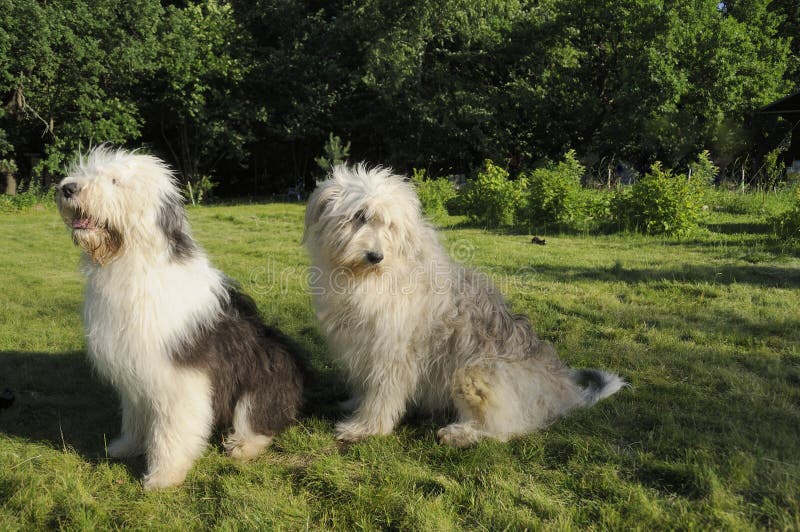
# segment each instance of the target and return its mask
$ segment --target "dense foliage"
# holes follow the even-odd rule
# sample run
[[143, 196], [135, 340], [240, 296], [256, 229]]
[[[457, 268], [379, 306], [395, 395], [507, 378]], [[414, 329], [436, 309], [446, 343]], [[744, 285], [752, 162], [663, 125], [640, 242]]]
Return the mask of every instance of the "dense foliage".
[[776, 215], [768, 217], [768, 221], [772, 227], [773, 231], [781, 238], [788, 241], [800, 241], [800, 187], [795, 188], [795, 205], [790, 209]]
[[584, 165], [621, 159], [640, 169], [659, 159], [669, 168], [686, 162], [707, 147], [720, 166], [755, 149], [745, 118], [749, 111], [788, 93], [797, 82], [800, 11], [792, 0], [742, 0], [720, 7], [717, 0], [666, 3], [659, 0], [461, 0], [396, 2], [388, 0], [198, 0], [194, 2], [82, 0], [0, 0], [0, 157], [16, 160], [24, 191], [29, 175], [37, 175], [45, 188], [74, 151], [103, 141], [149, 148], [171, 161], [194, 191], [216, 181], [218, 193], [254, 194], [275, 191], [304, 179], [308, 187], [323, 174], [316, 163], [331, 137], [351, 146], [351, 159], [390, 164], [404, 172], [423, 167], [434, 175], [471, 174], [489, 157], [517, 176], [573, 147]]
[[457, 196], [457, 191], [453, 182], [446, 178], [429, 178], [424, 170], [414, 169], [411, 176], [411, 180], [414, 184], [425, 215], [430, 219], [436, 221], [448, 214], [447, 207], [448, 203]]
[[696, 227], [703, 213], [707, 183], [697, 179], [693, 179], [680, 175], [673, 175], [671, 171], [663, 169], [660, 162], [656, 162], [645, 176], [633, 185], [622, 190], [612, 199], [610, 209], [613, 222], [620, 228], [651, 234], [685, 234]]
[[570, 150], [565, 155], [563, 161], [534, 170], [527, 178], [526, 200], [519, 212], [518, 225], [528, 229], [553, 227], [558, 228], [565, 228], [574, 227], [582, 215], [582, 210], [580, 193], [581, 187], [581, 179], [586, 169], [577, 159], [574, 151]]
[[709, 152], [704, 150], [698, 155], [697, 160], [689, 164], [690, 173], [689, 178], [697, 181], [702, 184], [713, 185], [719, 169], [711, 159]]
[[461, 205], [470, 222], [488, 228], [494, 228], [513, 225], [515, 221], [515, 216], [522, 206], [527, 185], [527, 179], [510, 180], [508, 172], [488, 159], [483, 168], [461, 193]]

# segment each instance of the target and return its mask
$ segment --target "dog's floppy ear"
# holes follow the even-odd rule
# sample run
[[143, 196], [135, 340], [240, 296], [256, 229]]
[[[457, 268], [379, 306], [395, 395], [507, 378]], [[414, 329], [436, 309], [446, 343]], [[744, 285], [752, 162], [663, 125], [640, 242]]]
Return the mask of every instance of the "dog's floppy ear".
[[159, 227], [163, 232], [168, 244], [170, 254], [172, 259], [178, 261], [182, 261], [192, 256], [196, 250], [196, 246], [188, 230], [188, 225], [186, 219], [185, 210], [179, 196], [167, 197], [163, 199], [157, 215], [157, 223]]
[[307, 240], [310, 227], [317, 223], [326, 210], [332, 200], [335, 193], [335, 188], [332, 182], [324, 182], [319, 184], [310, 196], [306, 207], [303, 242]]

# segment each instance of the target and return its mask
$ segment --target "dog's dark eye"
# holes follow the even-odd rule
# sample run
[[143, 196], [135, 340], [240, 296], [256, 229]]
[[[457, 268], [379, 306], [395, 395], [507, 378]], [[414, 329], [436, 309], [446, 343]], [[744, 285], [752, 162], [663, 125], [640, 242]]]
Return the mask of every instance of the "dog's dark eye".
[[116, 178], [112, 178], [112, 184], [116, 185], [117, 183], [117, 182]]
[[366, 211], [362, 209], [358, 211], [355, 215], [354, 220], [357, 223], [362, 225], [367, 223], [368, 219]]

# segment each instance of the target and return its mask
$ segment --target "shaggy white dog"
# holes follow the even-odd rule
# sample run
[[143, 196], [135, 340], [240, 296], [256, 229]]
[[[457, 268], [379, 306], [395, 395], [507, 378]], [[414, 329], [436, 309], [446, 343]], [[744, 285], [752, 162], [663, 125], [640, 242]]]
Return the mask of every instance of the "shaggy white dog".
[[57, 201], [62, 217], [72, 230], [73, 239], [85, 252], [88, 281], [85, 295], [84, 320], [89, 356], [98, 372], [120, 393], [122, 411], [122, 432], [107, 448], [112, 458], [147, 454], [146, 489], [180, 484], [205, 446], [215, 425], [234, 428], [224, 445], [232, 457], [251, 459], [270, 443], [274, 434], [292, 421], [300, 408], [303, 387], [302, 356], [297, 347], [278, 331], [262, 324], [255, 303], [213, 266], [190, 235], [181, 197], [171, 171], [156, 157], [100, 147], [78, 161], [58, 186]]
[[571, 370], [560, 360], [552, 346], [538, 338], [526, 317], [512, 314], [505, 301], [486, 276], [455, 264], [445, 252], [432, 228], [422, 216], [419, 201], [411, 184], [387, 169], [359, 167], [336, 166], [328, 180], [320, 183], [308, 201], [305, 223], [305, 239], [313, 264], [310, 281], [319, 319], [330, 347], [345, 369], [354, 396], [347, 406], [354, 409], [352, 416], [336, 425], [336, 438], [350, 442], [370, 435], [390, 433], [411, 404], [427, 411], [454, 411], [456, 420], [438, 431], [441, 442], [462, 448], [487, 437], [503, 440], [536, 430], [576, 407], [587, 407], [619, 390], [626, 383], [616, 375], [596, 370]]

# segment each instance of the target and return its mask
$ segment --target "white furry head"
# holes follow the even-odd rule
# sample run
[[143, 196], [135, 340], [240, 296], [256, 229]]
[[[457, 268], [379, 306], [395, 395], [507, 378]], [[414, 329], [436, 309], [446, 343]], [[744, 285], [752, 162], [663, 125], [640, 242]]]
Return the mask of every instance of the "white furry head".
[[84, 156], [79, 156], [57, 188], [56, 200], [61, 216], [72, 231], [73, 241], [83, 249], [94, 263], [102, 266], [133, 249], [142, 254], [158, 255], [166, 253], [179, 260], [192, 253], [194, 245], [188, 231], [182, 199], [172, 172], [163, 161], [153, 156], [100, 146]]
[[414, 230], [424, 225], [419, 202], [412, 184], [386, 167], [367, 168], [363, 163], [355, 166], [337, 165], [333, 170], [329, 179], [320, 183], [309, 199], [305, 220], [305, 240], [312, 255], [332, 268], [344, 268], [354, 274], [367, 274], [379, 272], [399, 262], [407, 261], [416, 249]]

